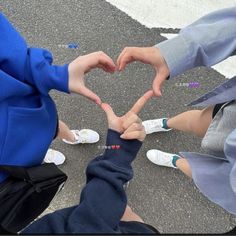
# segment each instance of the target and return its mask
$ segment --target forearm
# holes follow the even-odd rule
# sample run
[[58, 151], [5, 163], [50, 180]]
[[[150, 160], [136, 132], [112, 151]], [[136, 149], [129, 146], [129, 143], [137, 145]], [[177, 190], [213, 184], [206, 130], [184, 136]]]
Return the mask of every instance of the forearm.
[[170, 78], [174, 77], [188, 70], [198, 66], [211, 66], [236, 53], [236, 7], [217, 11], [203, 17], [180, 31], [179, 35], [172, 39], [160, 43], [156, 45], [160, 50], [168, 65], [170, 73]]
[[87, 168], [87, 182], [81, 194], [80, 203], [79, 205], [72, 208], [63, 209], [48, 215], [30, 225], [23, 233], [30, 234], [35, 233], [39, 233], [43, 234], [48, 233], [54, 234], [69, 233], [87, 233], [91, 234], [104, 233], [117, 233], [117, 229], [121, 218], [125, 210], [127, 203], [126, 193], [123, 188], [123, 184], [130, 180], [133, 175], [131, 163], [135, 158], [137, 153], [141, 146], [141, 142], [136, 140], [126, 141], [119, 138], [120, 134], [109, 129], [106, 146], [120, 145], [119, 149], [106, 150], [105, 153], [91, 161]]
[[[122, 186], [133, 177], [133, 173], [131, 165], [132, 162], [135, 158], [140, 148], [142, 143], [137, 140], [126, 141], [121, 139], [119, 133], [109, 130], [108, 132], [106, 145], [112, 148], [105, 151], [103, 155], [98, 157], [90, 163], [87, 169], [87, 184], [81, 195], [81, 200], [80, 204], [89, 204], [88, 209], [93, 208], [94, 217], [100, 219], [101, 223], [106, 224], [105, 226], [114, 230], [118, 225], [127, 205], [127, 201], [126, 194]], [[84, 217], [82, 213], [80, 217]]]
[[7, 74], [15, 79], [20, 81], [31, 85], [37, 89], [41, 93], [46, 95], [52, 89], [56, 89], [64, 92], [68, 92], [68, 65], [60, 66], [52, 65], [53, 59], [51, 53], [43, 49], [37, 48], [28, 48], [27, 43], [21, 35], [12, 25], [3, 14], [0, 13], [0, 31], [1, 35], [0, 40], [0, 69]]
[[56, 90], [69, 93], [68, 81], [69, 77], [68, 70], [68, 65], [59, 66], [57, 65], [52, 65], [53, 59], [52, 54], [48, 51], [43, 49], [37, 48], [29, 48], [27, 55], [27, 64], [25, 73], [27, 74], [26, 78], [27, 82], [37, 87], [39, 91], [43, 94], [48, 94], [51, 89], [56, 89]]

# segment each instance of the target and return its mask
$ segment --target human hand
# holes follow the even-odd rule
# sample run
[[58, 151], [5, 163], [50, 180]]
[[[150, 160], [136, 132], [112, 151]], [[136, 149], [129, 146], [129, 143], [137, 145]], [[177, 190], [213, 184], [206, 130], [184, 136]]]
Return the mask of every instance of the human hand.
[[153, 87], [154, 95], [159, 96], [161, 96], [161, 89], [164, 82], [169, 75], [169, 69], [166, 62], [159, 49], [155, 47], [127, 47], [122, 51], [117, 60], [117, 64], [118, 68], [119, 71], [123, 71], [125, 69], [126, 65], [130, 63], [135, 61], [139, 61], [143, 63], [152, 65], [156, 71], [156, 75], [153, 81]]
[[142, 124], [142, 120], [139, 118], [137, 114], [141, 111], [144, 106], [153, 95], [153, 92], [154, 91], [150, 90], [147, 92], [140, 98], [138, 100], [131, 109], [131, 110], [121, 117], [116, 116], [109, 104], [103, 103], [101, 105], [102, 109], [104, 110], [107, 116], [108, 124], [109, 128], [114, 130], [122, 134], [120, 137], [124, 139], [130, 140], [131, 139], [137, 139], [141, 141], [145, 139], [146, 135], [145, 130]]
[[116, 65], [114, 63], [112, 59], [103, 52], [95, 52], [90, 54], [82, 56], [81, 56], [77, 58], [69, 64], [68, 71], [69, 69], [69, 88], [70, 92], [74, 92], [86, 97], [93, 101], [99, 105], [101, 104], [101, 100], [97, 94], [96, 94], [85, 86], [84, 76], [87, 73], [92, 69], [96, 68], [100, 68], [109, 73], [114, 73], [116, 69]]

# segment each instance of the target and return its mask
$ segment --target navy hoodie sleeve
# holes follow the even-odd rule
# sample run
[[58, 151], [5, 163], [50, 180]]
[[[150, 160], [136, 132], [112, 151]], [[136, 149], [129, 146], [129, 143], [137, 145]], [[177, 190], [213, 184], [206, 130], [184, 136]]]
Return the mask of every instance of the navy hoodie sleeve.
[[32, 224], [22, 233], [26, 234], [45, 233], [49, 234], [68, 233], [119, 233], [119, 229], [118, 225], [127, 205], [127, 200], [123, 185], [133, 177], [133, 173], [131, 165], [132, 162], [135, 158], [142, 144], [139, 140], [132, 140], [128, 141], [120, 139], [120, 134], [110, 129], [107, 136], [107, 146], [111, 146], [115, 149], [106, 150], [104, 154], [96, 158], [88, 165], [86, 173], [87, 177], [87, 182], [81, 194], [80, 203], [78, 206], [73, 207], [60, 210], [45, 216]]
[[[68, 65], [58, 66], [52, 65], [53, 59], [51, 53], [43, 49], [35, 48], [28, 48], [26, 42], [10, 23], [4, 15], [0, 13], [0, 70], [15, 79], [23, 83], [32, 85], [34, 87], [41, 93], [47, 95], [50, 90], [54, 89], [65, 92], [69, 92], [68, 89]], [[0, 78], [0, 87], [2, 87], [1, 84], [6, 82]]]

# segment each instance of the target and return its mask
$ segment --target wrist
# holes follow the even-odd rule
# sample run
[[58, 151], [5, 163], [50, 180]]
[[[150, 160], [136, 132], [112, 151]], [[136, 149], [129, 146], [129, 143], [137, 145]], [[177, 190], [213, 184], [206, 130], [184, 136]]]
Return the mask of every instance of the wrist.
[[165, 78], [168, 78], [170, 74], [170, 71], [167, 63], [164, 56], [163, 55], [160, 50], [157, 46], [156, 46], [151, 47], [153, 48], [155, 54], [154, 58], [156, 58], [155, 61], [155, 65], [158, 70], [159, 73], [163, 73], [161, 74], [167, 77]]
[[111, 129], [109, 129], [107, 135], [106, 148], [107, 148], [104, 154], [104, 159], [106, 159], [110, 161], [114, 164], [123, 167], [127, 167], [125, 166], [130, 165], [135, 158], [138, 152], [142, 145], [142, 142], [138, 140], [125, 140], [120, 138], [121, 133]]
[[165, 61], [168, 68], [169, 74], [169, 76], [172, 80], [172, 78], [177, 76], [187, 70], [192, 68], [191, 61], [191, 49], [185, 39], [179, 35], [171, 39], [167, 40], [166, 40], [160, 43], [155, 46], [159, 50]]

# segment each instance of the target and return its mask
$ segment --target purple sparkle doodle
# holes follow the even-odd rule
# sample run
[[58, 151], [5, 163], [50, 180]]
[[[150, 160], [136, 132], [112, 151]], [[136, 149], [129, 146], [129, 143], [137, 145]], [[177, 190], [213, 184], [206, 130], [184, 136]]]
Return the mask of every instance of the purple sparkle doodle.
[[198, 82], [190, 82], [188, 85], [189, 88], [196, 88], [200, 87], [200, 83]]

